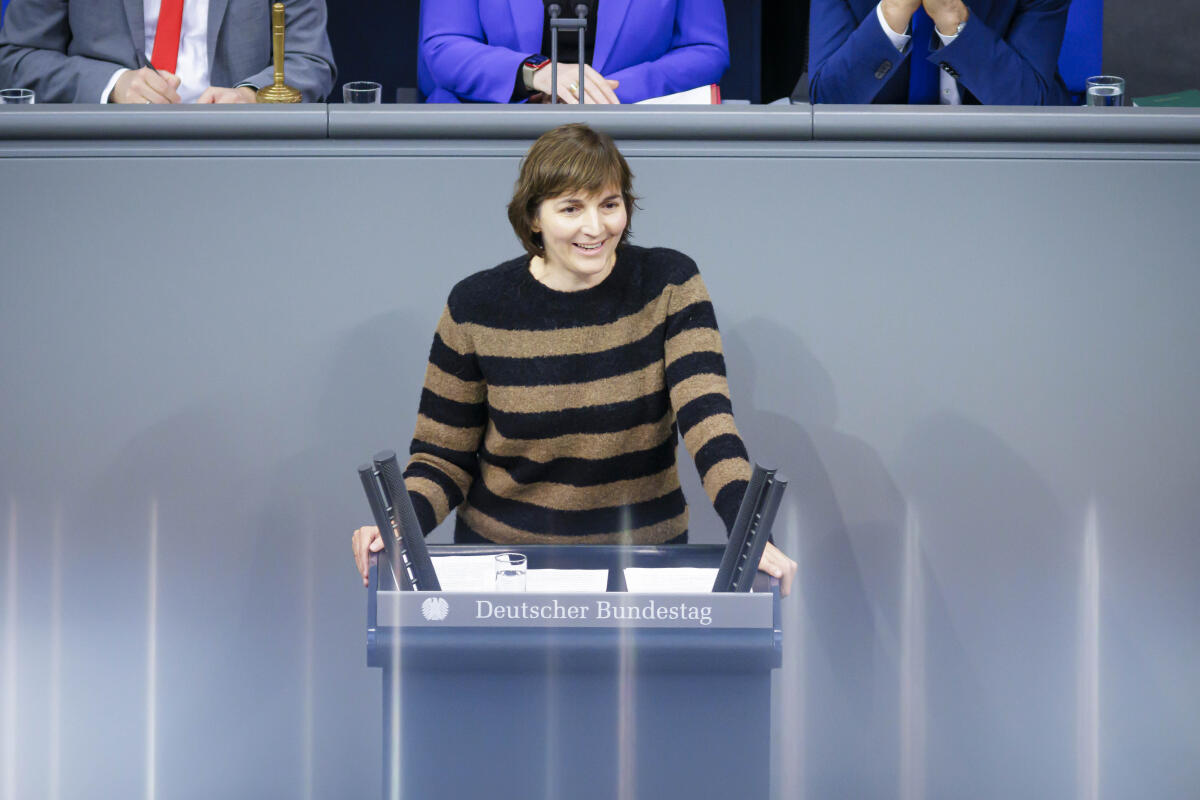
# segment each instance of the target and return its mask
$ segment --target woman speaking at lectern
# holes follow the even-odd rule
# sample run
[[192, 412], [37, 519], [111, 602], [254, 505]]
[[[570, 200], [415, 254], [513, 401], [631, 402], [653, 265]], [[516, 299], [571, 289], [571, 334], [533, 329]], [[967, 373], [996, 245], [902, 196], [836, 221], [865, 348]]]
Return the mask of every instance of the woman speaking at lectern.
[[[550, 544], [671, 544], [687, 542], [688, 511], [678, 478], [675, 453], [680, 435], [694, 460], [706, 492], [728, 530], [733, 524], [752, 469], [734, 422], [721, 345], [712, 304], [693, 260], [674, 250], [629, 244], [634, 199], [630, 169], [610, 137], [578, 123], [551, 130], [538, 139], [523, 161], [507, 215], [526, 253], [460, 281], [452, 290], [434, 334], [405, 481], [425, 535], [456, 508], [455, 543]], [[780, 578], [786, 594], [797, 565], [769, 543], [758, 568]], [[376, 528], [357, 529], [351, 544], [365, 583], [369, 553], [384, 548]]]

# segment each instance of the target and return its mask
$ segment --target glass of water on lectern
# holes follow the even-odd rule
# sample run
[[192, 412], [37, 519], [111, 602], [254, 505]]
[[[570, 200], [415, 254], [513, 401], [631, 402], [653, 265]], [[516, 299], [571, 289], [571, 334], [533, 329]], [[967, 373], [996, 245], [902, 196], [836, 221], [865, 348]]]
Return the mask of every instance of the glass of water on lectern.
[[1088, 77], [1086, 84], [1086, 105], [1101, 107], [1120, 106], [1124, 105], [1125, 85], [1124, 79], [1118, 76], [1104, 76]]
[[32, 89], [21, 88], [0, 89], [0, 104], [33, 104], [35, 101], [35, 95]]
[[495, 592], [524, 592], [526, 588], [526, 578], [527, 560], [525, 555], [518, 553], [503, 553], [495, 556]]

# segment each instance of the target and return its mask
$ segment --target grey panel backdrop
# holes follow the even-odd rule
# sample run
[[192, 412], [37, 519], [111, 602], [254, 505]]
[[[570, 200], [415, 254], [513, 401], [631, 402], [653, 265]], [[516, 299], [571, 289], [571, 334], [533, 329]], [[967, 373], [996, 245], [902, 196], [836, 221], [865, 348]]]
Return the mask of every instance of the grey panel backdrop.
[[1200, 59], [1197, 55], [1196, 41], [1200, 34], [1200, 7], [1185, 0], [1156, 0], [1140, 3], [1122, 3], [1111, 0], [1104, 7], [1104, 67], [1107, 72], [1127, 77], [1127, 91], [1135, 97], [1200, 88]]
[[[796, 145], [789, 157], [688, 156], [669, 143], [629, 148], [643, 205], [635, 220], [636, 242], [674, 246], [697, 258], [715, 301], [726, 344], [738, 421], [756, 459], [780, 465], [793, 478], [778, 539], [802, 564], [798, 589], [786, 609], [785, 665], [776, 683], [774, 778], [778, 798], [1194, 797], [1200, 782], [1200, 539], [1200, 327], [1194, 210], [1200, 203], [1200, 167], [1194, 149], [1179, 159], [1050, 157], [1046, 151], [893, 144], [867, 151]], [[379, 789], [379, 675], [364, 667], [363, 594], [350, 564], [349, 531], [367, 517], [353, 468], [379, 447], [406, 447], [433, 325], [453, 282], [518, 252], [503, 215], [519, 150], [445, 144], [374, 156], [0, 158], [0, 486], [4, 490], [3, 797], [372, 797]], [[683, 467], [697, 541], [718, 541], [717, 523], [688, 464]]]

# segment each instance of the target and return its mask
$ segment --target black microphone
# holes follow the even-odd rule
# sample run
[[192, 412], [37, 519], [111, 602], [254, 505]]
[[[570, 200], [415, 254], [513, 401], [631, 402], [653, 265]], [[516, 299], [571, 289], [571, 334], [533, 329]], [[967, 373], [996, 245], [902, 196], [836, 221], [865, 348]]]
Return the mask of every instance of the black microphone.
[[[426, 591], [440, 591], [441, 587], [431, 560], [420, 524], [405, 485], [402, 472], [394, 452], [386, 450], [374, 455], [373, 465], [386, 507], [385, 511], [391, 524], [381, 530], [381, 535], [385, 535], [388, 529], [394, 529], [401, 558], [401, 565], [393, 563], [393, 568], [400, 567], [404, 574], [396, 576], [402, 581], [409, 580], [412, 589]], [[368, 481], [363, 475], [364, 487]]]

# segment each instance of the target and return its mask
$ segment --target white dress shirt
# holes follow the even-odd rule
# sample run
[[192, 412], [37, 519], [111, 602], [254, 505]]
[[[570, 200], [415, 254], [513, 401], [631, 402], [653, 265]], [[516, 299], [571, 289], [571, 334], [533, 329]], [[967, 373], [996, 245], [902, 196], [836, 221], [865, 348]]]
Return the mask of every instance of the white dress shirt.
[[[177, 91], [183, 103], [194, 103], [210, 84], [210, 70], [207, 47], [208, 0], [184, 0], [178, 59], [175, 73], [182, 81]], [[145, 50], [148, 62], [152, 54], [157, 24], [162, 0], [143, 0], [144, 16]], [[116, 71], [103, 91], [100, 103], [106, 103], [116, 82], [127, 69], [122, 68]]]
[[[957, 80], [943, 70], [939, 69], [939, 102], [943, 104], [958, 105], [962, 102]], [[878, 21], [887, 37], [902, 54], [911, 42], [911, 23], [904, 33], [897, 33], [890, 28], [883, 14], [881, 1], [876, 7]], [[945, 35], [936, 29], [936, 24], [934, 29], [943, 46], [948, 45], [957, 38], [957, 34]]]

